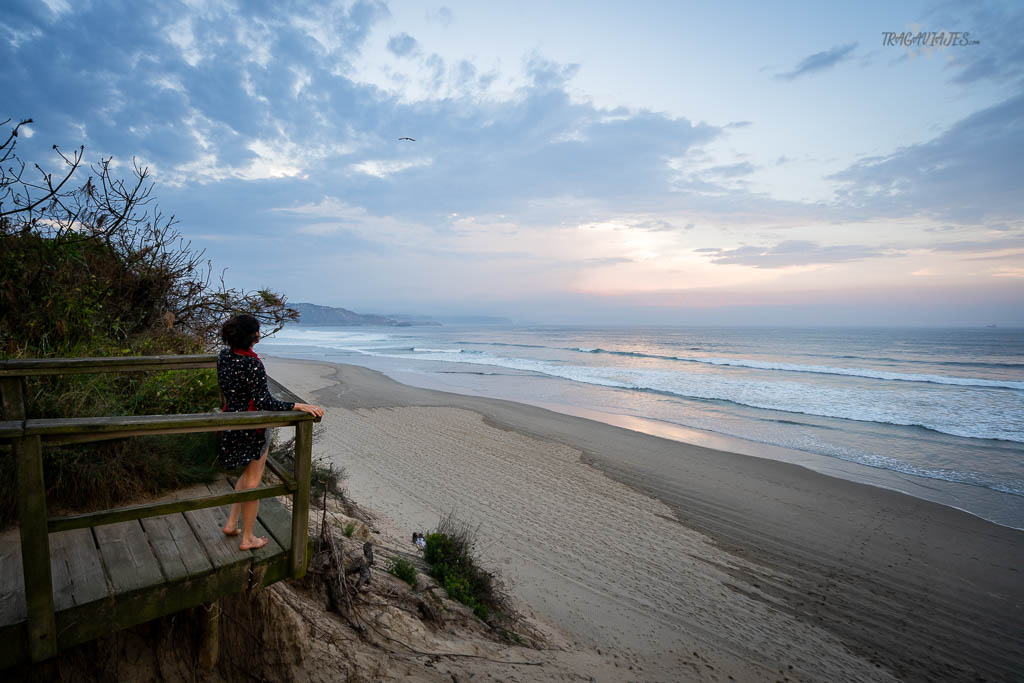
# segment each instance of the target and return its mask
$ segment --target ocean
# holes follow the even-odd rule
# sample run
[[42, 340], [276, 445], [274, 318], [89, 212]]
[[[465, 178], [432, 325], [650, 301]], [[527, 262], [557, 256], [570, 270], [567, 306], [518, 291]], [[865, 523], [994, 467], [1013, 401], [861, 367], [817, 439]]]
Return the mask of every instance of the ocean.
[[290, 326], [258, 344], [257, 351], [268, 355], [355, 364], [373, 368], [407, 384], [527, 403], [700, 445], [793, 462], [824, 473], [889, 488], [954, 507], [1007, 526], [1024, 529], [1024, 328], [769, 328], [683, 327], [624, 328], [523, 326], [339, 327]]

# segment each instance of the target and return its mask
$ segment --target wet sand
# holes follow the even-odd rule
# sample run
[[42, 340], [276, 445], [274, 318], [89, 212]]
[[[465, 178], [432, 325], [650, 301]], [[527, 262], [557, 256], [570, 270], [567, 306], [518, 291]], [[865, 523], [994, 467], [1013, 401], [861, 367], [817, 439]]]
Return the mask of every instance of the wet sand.
[[409, 387], [357, 366], [266, 358], [267, 369], [279, 382], [329, 409], [315, 451], [345, 467], [351, 496], [402, 529], [428, 530], [449, 511], [479, 527], [479, 551], [485, 563], [498, 569], [519, 602], [589, 645], [610, 650], [643, 668], [628, 672], [634, 680], [928, 680], [1018, 680], [1024, 671], [1024, 532], [992, 524], [962, 512], [887, 490], [828, 477], [798, 466], [686, 444], [517, 403]]

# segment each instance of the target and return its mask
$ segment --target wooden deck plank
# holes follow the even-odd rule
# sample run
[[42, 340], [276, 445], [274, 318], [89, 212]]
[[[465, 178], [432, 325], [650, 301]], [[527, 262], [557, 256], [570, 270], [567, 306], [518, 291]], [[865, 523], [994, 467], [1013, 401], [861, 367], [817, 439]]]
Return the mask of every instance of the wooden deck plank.
[[[207, 520], [202, 534], [197, 530], [196, 536], [200, 538], [216, 566], [230, 566], [246, 562], [251, 562], [251, 552], [238, 550], [239, 538], [223, 536], [222, 529], [227, 520], [230, 506], [224, 505], [213, 508], [209, 508], [203, 511]], [[235, 490], [225, 475], [206, 485], [210, 494], [226, 493]], [[194, 526], [195, 519], [190, 519]], [[210, 532], [211, 527], [216, 533]]]
[[110, 593], [99, 552], [94, 541], [92, 532], [89, 528], [50, 534], [50, 557], [54, 597], [54, 606], [57, 611], [107, 598]]
[[0, 627], [21, 622], [27, 618], [27, 611], [25, 599], [20, 537], [18, 529], [14, 528], [0, 534]]
[[268, 499], [261, 502], [258, 518], [277, 543], [286, 551], [290, 548], [291, 540], [291, 512], [287, 509], [277, 500]]
[[27, 623], [23, 621], [17, 624], [0, 626], [0, 672], [9, 667], [24, 662], [28, 657], [28, 640]]
[[[269, 543], [257, 551], [242, 551], [238, 549], [239, 537], [225, 537], [221, 530], [226, 522], [229, 512], [229, 505], [195, 512], [206, 512], [203, 532], [196, 533], [212, 557], [216, 555], [215, 563], [224, 566], [241, 561], [255, 561], [259, 563], [265, 563], [276, 554], [284, 552], [284, 548], [279, 544], [258, 516], [254, 531], [255, 536], [267, 536]], [[211, 494], [222, 493], [234, 489], [227, 478], [220, 478], [208, 486]], [[199, 516], [190, 518], [190, 522], [195, 529]], [[271, 501], [262, 501], [260, 508], [261, 512], [266, 504]], [[216, 532], [215, 534], [208, 531], [212, 527]], [[194, 513], [184, 513], [189, 516]]]
[[135, 520], [93, 528], [104, 564], [116, 596], [133, 591], [163, 583], [164, 579], [159, 563], [150, 546], [139, 521]]
[[[264, 563], [279, 553], [286, 552], [289, 546], [281, 543], [279, 539], [282, 535], [280, 528], [280, 515], [275, 516], [274, 509], [283, 510], [279, 502], [273, 499], [264, 499], [260, 503], [257, 519], [254, 529], [254, 535], [258, 537], [263, 536], [268, 537], [268, 544], [254, 553], [254, 558], [257, 563]], [[227, 477], [223, 477], [208, 485], [211, 493], [219, 493], [233, 490], [232, 481]], [[222, 519], [222, 527], [226, 521], [229, 510], [229, 506], [221, 506], [218, 510]], [[289, 528], [286, 543], [290, 538], [290, 513], [284, 510], [284, 517]], [[265, 518], [269, 510], [269, 517]]]
[[254, 527], [254, 535], [258, 537], [265, 537], [269, 540], [263, 547], [253, 551], [248, 551], [252, 554], [253, 560], [256, 564], [265, 564], [276, 556], [284, 554], [287, 551], [277, 542], [273, 536], [263, 524], [258, 517]]
[[185, 518], [180, 514], [143, 519], [141, 523], [168, 582], [178, 581], [188, 577], [198, 576], [212, 571], [213, 567], [206, 553]]
[[212, 562], [215, 569], [219, 569], [247, 563], [252, 561], [251, 554], [247, 551], [238, 550], [238, 537], [228, 537], [223, 534], [222, 529], [227, 517], [227, 506], [220, 508], [210, 508], [186, 512], [184, 515], [197, 538]]
[[[191, 578], [176, 584], [163, 586], [118, 597], [117, 601], [103, 601], [82, 607], [78, 607], [58, 613], [57, 618], [59, 647], [63, 649], [165, 615], [206, 603], [221, 596], [240, 592], [248, 586], [249, 567], [242, 565], [230, 568], [225, 568], [201, 577]], [[5, 649], [0, 644], [0, 653]]]

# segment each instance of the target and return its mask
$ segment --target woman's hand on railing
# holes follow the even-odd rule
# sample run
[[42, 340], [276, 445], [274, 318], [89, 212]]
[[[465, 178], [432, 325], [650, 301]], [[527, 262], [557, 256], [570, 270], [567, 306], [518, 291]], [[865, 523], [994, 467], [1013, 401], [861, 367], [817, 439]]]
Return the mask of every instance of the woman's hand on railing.
[[293, 409], [309, 413], [317, 417], [321, 417], [324, 415], [324, 411], [322, 407], [310, 404], [300, 403], [295, 403]]

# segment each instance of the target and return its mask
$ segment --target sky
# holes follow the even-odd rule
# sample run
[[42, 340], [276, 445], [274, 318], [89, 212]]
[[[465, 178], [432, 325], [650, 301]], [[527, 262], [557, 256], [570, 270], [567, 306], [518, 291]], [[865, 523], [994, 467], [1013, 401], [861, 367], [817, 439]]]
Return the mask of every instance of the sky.
[[[181, 234], [208, 257], [230, 287], [274, 289], [293, 301], [340, 306], [361, 312], [505, 316], [520, 322], [561, 324], [830, 325], [1024, 325], [1024, 5], [1014, 2], [687, 3], [683, 2], [380, 2], [8, 0], [0, 12], [0, 119], [35, 121], [19, 138], [19, 154], [49, 171], [60, 168], [52, 145], [68, 151], [84, 144], [89, 162], [110, 156], [126, 178], [134, 161], [149, 168], [161, 210], [176, 217]], [[928, 45], [900, 40], [925, 34]]]

